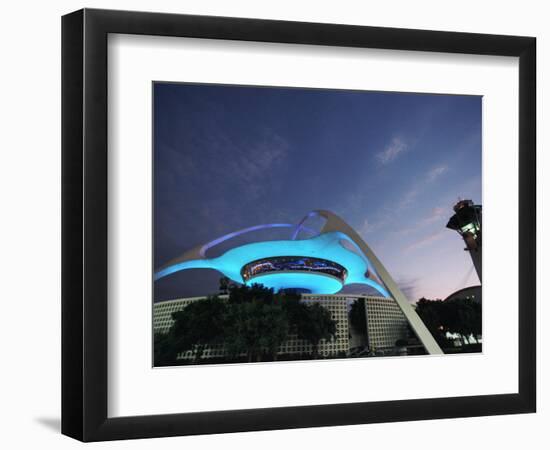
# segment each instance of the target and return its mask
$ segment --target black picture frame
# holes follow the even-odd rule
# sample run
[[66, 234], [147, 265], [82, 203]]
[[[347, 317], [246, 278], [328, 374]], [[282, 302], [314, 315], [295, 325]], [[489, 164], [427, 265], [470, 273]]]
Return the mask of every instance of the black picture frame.
[[[62, 433], [83, 441], [92, 441], [342, 425], [536, 412], [536, 80], [536, 38], [530, 37], [462, 33], [234, 18], [84, 9], [62, 17]], [[107, 418], [108, 387], [107, 376], [107, 233], [107, 38], [109, 33], [218, 39], [436, 52], [512, 56], [519, 57], [519, 251], [519, 380], [518, 393], [473, 396], [288, 407]]]

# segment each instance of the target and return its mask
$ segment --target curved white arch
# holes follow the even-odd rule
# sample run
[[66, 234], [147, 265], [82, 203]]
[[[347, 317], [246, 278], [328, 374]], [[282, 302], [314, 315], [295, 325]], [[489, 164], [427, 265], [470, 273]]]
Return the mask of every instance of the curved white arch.
[[410, 324], [413, 330], [429, 354], [443, 354], [443, 352], [427, 328], [399, 288], [388, 272], [374, 253], [358, 234], [355, 230], [334, 213], [326, 210], [317, 210], [316, 212], [327, 220], [321, 232], [326, 233], [333, 231], [339, 231], [345, 233], [355, 242], [372, 265], [377, 274], [386, 288], [397, 303]]

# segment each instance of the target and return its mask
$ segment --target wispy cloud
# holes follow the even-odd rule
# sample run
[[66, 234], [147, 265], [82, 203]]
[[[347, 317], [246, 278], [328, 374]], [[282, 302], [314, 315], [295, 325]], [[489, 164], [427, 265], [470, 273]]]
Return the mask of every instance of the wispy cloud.
[[374, 225], [374, 224], [367, 219], [365, 219], [362, 224], [359, 230], [361, 234], [366, 234], [371, 232], [374, 231], [375, 226]]
[[414, 185], [414, 186], [407, 190], [401, 198], [398, 204], [397, 205], [397, 210], [395, 211], [399, 211], [413, 203], [413, 202], [421, 191], [421, 186], [418, 185]]
[[417, 298], [416, 293], [418, 289], [421, 280], [418, 278], [401, 278], [396, 281], [400, 289], [407, 298], [409, 302], [414, 303], [415, 299]]
[[409, 235], [424, 230], [428, 226], [437, 222], [444, 221], [450, 214], [450, 208], [446, 209], [441, 207], [436, 207], [431, 210], [429, 214], [424, 217], [411, 226], [407, 226], [396, 230], [391, 231], [392, 234], [399, 236]]
[[388, 209], [378, 213], [375, 217], [375, 220], [370, 220], [366, 217], [357, 229], [361, 235], [371, 234], [377, 232], [384, 229], [389, 224], [394, 220], [394, 213]]
[[379, 162], [384, 165], [388, 164], [392, 162], [408, 149], [408, 145], [400, 138], [394, 137], [384, 150], [376, 154], [376, 157]]
[[441, 165], [435, 167], [428, 172], [427, 177], [427, 181], [429, 182], [433, 182], [448, 171], [448, 166], [446, 165]]
[[249, 150], [241, 151], [240, 158], [237, 162], [242, 169], [243, 165], [245, 169], [244, 177], [255, 180], [264, 178], [267, 171], [280, 164], [287, 155], [289, 146], [285, 139], [275, 133], [267, 131], [257, 142], [251, 143]]
[[[285, 162], [289, 154], [290, 144], [286, 139], [270, 128], [262, 128], [252, 131], [244, 138], [239, 138], [220, 128], [199, 126], [182, 135], [179, 142], [159, 143], [157, 170], [155, 180], [157, 192], [171, 192], [171, 207], [157, 208], [162, 217], [158, 218], [159, 223], [165, 224], [186, 223], [186, 217], [196, 217], [198, 222], [212, 224], [193, 233], [193, 243], [200, 243], [243, 225], [243, 216], [253, 223], [261, 223], [263, 217], [271, 213], [270, 204], [264, 198], [279, 189], [277, 181], [285, 167]], [[184, 232], [175, 226], [169, 226], [171, 236], [175, 240], [183, 241]], [[231, 192], [238, 192], [238, 198], [235, 202], [231, 197]], [[199, 202], [194, 199], [202, 196], [209, 200]], [[201, 186], [201, 192], [197, 192], [195, 186]], [[255, 206], [252, 210], [248, 206], [254, 202]], [[222, 221], [218, 220], [220, 216], [226, 218]], [[186, 181], [182, 183], [182, 173]]]
[[427, 189], [429, 185], [437, 180], [441, 176], [445, 174], [448, 170], [448, 165], [439, 165], [431, 169], [426, 173], [425, 177], [416, 182], [406, 190], [397, 205], [397, 209], [398, 211], [410, 205], [418, 196], [420, 194]]
[[[363, 235], [377, 231], [386, 227], [391, 224], [400, 222], [400, 217], [404, 210], [417, 202], [419, 196], [423, 195], [437, 179], [448, 171], [448, 166], [445, 164], [441, 164], [430, 169], [421, 177], [406, 189], [393, 208], [387, 208], [377, 214], [376, 218], [365, 218], [359, 227], [359, 231]], [[444, 219], [449, 211], [442, 207], [434, 207], [431, 211], [429, 215], [420, 221], [415, 225], [402, 228], [392, 232], [398, 234], [406, 234], [418, 231], [428, 225]]]
[[450, 214], [450, 213], [449, 209], [446, 209], [442, 207], [436, 207], [431, 210], [431, 211], [429, 215], [422, 221], [422, 224], [425, 225], [430, 224], [436, 222], [444, 217], [445, 217]]
[[417, 240], [406, 246], [404, 250], [408, 252], [424, 247], [442, 238], [445, 234], [449, 233], [447, 229], [443, 228], [444, 229], [439, 229], [429, 234], [424, 237]]

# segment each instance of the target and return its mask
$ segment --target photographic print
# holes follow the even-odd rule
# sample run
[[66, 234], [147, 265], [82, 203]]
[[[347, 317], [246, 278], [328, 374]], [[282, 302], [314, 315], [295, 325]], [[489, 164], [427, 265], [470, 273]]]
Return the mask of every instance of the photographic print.
[[154, 367], [205, 364], [248, 363], [469, 353], [482, 352], [482, 185], [481, 96], [155, 82], [153, 86], [153, 227], [153, 363]]

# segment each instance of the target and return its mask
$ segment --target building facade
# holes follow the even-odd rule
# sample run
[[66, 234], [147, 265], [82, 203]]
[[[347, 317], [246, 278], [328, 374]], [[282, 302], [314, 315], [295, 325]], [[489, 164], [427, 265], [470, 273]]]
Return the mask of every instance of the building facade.
[[458, 291], [454, 292], [444, 299], [444, 301], [450, 301], [458, 299], [462, 299], [471, 300], [481, 304], [482, 300], [482, 288], [480, 284], [476, 286], [471, 286], [464, 288], [458, 290]]
[[395, 301], [390, 298], [369, 296], [364, 298], [367, 321], [367, 346], [372, 352], [377, 350], [386, 352], [394, 350], [396, 341], [401, 340], [407, 340], [409, 332], [406, 318]]
[[[334, 338], [330, 340], [321, 340], [318, 347], [318, 354], [322, 357], [344, 357], [349, 355], [352, 348], [360, 346], [372, 351], [380, 351], [390, 354], [393, 350], [398, 339], [407, 339], [408, 333], [407, 320], [394, 299], [382, 297], [342, 294], [329, 295], [309, 294], [302, 294], [302, 301], [309, 304], [318, 303], [329, 311], [336, 324], [336, 332]], [[153, 305], [153, 333], [167, 333], [173, 324], [172, 313], [182, 310], [191, 303], [204, 299], [204, 296], [171, 300], [157, 303]], [[312, 354], [312, 346], [306, 341], [292, 335], [279, 347], [278, 356]], [[356, 301], [364, 302], [367, 326], [365, 335], [360, 337], [350, 324], [349, 315], [351, 304]], [[222, 344], [206, 348], [202, 356], [203, 359], [223, 357], [225, 353]], [[191, 350], [178, 355], [178, 359], [192, 359], [194, 354]]]

